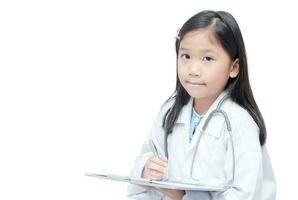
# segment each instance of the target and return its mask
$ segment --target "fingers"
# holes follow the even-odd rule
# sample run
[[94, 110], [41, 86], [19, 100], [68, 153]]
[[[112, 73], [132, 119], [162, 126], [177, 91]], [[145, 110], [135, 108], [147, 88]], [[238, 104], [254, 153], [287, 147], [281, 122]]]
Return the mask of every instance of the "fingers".
[[164, 176], [164, 174], [154, 170], [149, 170], [148, 173], [148, 177], [146, 177], [152, 180], [161, 180]]
[[150, 159], [151, 163], [154, 163], [159, 166], [163, 167], [167, 167], [167, 162], [166, 158], [162, 157], [157, 158], [155, 157], [151, 157]]
[[160, 172], [164, 172], [164, 171], [167, 167], [167, 163], [166, 163], [162, 161], [150, 160], [147, 167], [150, 169], [152, 169]]
[[152, 157], [148, 159], [145, 166], [145, 178], [155, 180], [161, 180], [165, 175], [167, 171], [167, 160], [165, 157], [161, 157], [155, 158], [157, 157]]
[[185, 196], [185, 191], [183, 190], [175, 190], [169, 189], [157, 188], [157, 187], [154, 189], [164, 194], [172, 199], [183, 199], [184, 194]]

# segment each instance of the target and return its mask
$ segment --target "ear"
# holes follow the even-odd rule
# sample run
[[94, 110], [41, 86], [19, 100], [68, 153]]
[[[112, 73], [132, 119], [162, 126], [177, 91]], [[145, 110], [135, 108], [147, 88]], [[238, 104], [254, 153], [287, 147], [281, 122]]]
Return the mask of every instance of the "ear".
[[234, 60], [230, 68], [230, 72], [229, 76], [232, 78], [238, 77], [237, 76], [239, 73], [239, 59], [237, 58], [238, 59]]

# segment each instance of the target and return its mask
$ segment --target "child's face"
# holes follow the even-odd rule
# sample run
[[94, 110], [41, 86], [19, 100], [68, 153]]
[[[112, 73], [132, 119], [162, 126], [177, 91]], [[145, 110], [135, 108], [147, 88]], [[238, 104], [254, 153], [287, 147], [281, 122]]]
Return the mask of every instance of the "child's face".
[[221, 46], [208, 28], [202, 28], [186, 33], [180, 43], [178, 59], [178, 75], [180, 82], [190, 96], [198, 99], [207, 98], [216, 98], [223, 90], [228, 81], [229, 77], [235, 77], [239, 73], [237, 68], [235, 72], [235, 66], [239, 68], [238, 61], [232, 62], [227, 53]]

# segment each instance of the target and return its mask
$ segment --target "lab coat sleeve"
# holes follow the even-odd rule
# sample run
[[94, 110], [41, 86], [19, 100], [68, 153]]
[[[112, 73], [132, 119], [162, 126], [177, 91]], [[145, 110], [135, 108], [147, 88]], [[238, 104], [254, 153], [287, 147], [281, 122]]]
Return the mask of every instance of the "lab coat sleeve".
[[[152, 124], [151, 130], [144, 142], [140, 155], [136, 157], [135, 163], [131, 171], [131, 177], [143, 177], [143, 175], [144, 167], [149, 157], [151, 157], [153, 154], [149, 146], [148, 139], [151, 138], [156, 146], [158, 153], [164, 155], [164, 131], [162, 127], [162, 120], [165, 113], [165, 109], [161, 109], [157, 116], [155, 118]], [[131, 198], [138, 199], [151, 199], [149, 200], [156, 199], [166, 199], [165, 195], [157, 191], [148, 189], [145, 188], [137, 185], [129, 184], [127, 192], [127, 196]]]
[[[261, 200], [261, 192], [260, 192], [262, 177], [262, 156], [261, 147], [259, 141], [259, 128], [250, 115], [245, 115], [234, 128], [235, 130], [233, 133], [232, 138], [234, 143], [235, 157], [235, 174], [234, 183], [231, 188], [230, 188], [224, 192], [210, 192], [210, 194], [214, 200]], [[226, 162], [228, 166], [225, 167], [227, 174], [232, 174], [231, 156], [227, 162]]]

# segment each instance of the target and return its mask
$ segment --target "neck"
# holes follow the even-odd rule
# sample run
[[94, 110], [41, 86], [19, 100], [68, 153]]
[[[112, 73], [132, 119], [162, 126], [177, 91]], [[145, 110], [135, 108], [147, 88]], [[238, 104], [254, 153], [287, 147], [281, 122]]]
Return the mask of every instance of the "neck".
[[218, 96], [218, 95], [216, 96], [209, 97], [203, 98], [194, 98], [194, 108], [196, 112], [200, 115], [202, 115], [206, 114], [208, 110], [213, 103], [216, 99]]

